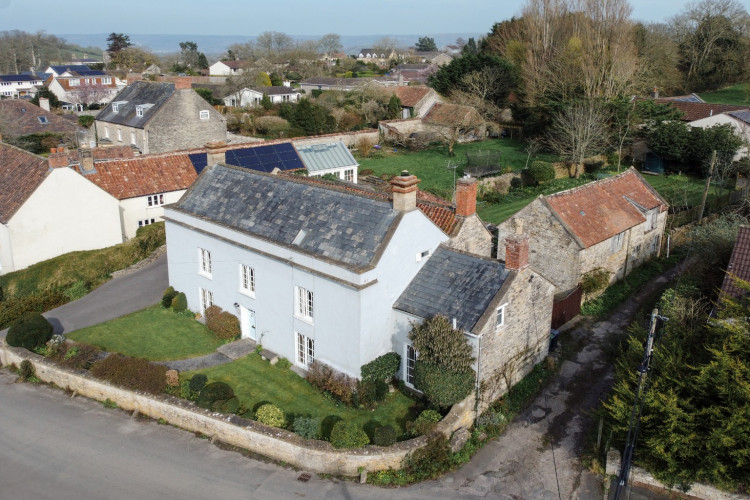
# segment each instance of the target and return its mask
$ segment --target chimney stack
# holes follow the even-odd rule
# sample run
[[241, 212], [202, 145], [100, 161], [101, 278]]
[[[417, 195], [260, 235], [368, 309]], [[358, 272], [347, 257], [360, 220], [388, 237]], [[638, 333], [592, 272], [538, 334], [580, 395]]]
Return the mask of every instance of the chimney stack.
[[528, 235], [515, 234], [506, 238], [505, 242], [506, 252], [505, 266], [507, 270], [522, 271], [528, 267], [529, 251], [529, 239]]
[[49, 100], [50, 99], [41, 97], [39, 99], [39, 107], [46, 111], [50, 112], [50, 107]]
[[226, 164], [226, 153], [227, 149], [225, 141], [215, 141], [207, 143], [204, 147], [207, 153], [207, 165], [211, 166], [218, 163], [221, 164]]
[[405, 170], [401, 172], [400, 176], [394, 177], [391, 181], [393, 200], [393, 209], [397, 211], [404, 212], [412, 210], [416, 208], [417, 192], [417, 184], [421, 181], [415, 176]]
[[188, 76], [179, 76], [174, 78], [174, 84], [176, 90], [183, 90], [192, 88], [191, 83], [192, 85], [192, 77]]
[[141, 81], [143, 78], [141, 74], [137, 73], [128, 73], [126, 77], [126, 79], [127, 85], [131, 85], [133, 83], [137, 81]]
[[65, 148], [51, 148], [50, 153], [48, 157], [48, 164], [50, 168], [54, 168], [67, 167], [69, 164], [69, 160], [67, 152], [65, 152]]
[[471, 177], [464, 177], [456, 180], [456, 215], [463, 217], [467, 217], [476, 214], [476, 205], [477, 183], [476, 179]]
[[654, 99], [658, 99], [659, 97], [659, 93], [658, 88], [654, 88], [652, 92], [652, 98]]

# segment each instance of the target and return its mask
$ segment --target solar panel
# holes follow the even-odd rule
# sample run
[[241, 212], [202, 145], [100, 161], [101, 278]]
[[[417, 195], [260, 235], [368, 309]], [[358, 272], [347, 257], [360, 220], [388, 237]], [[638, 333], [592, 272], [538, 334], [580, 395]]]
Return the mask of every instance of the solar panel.
[[226, 152], [226, 160], [227, 164], [241, 167], [263, 172], [269, 173], [276, 169], [284, 171], [302, 169], [304, 166], [296, 151], [290, 143], [272, 145], [230, 150]]
[[189, 158], [197, 174], [200, 174], [207, 165], [207, 153], [196, 153], [194, 154], [188, 154]]

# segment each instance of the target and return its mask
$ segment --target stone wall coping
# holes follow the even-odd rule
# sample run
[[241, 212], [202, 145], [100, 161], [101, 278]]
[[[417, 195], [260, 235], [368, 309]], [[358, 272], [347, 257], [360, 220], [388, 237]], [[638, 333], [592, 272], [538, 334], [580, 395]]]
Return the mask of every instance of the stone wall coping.
[[[370, 445], [363, 448], [342, 450], [334, 448], [329, 442], [305, 439], [289, 431], [272, 427], [234, 415], [215, 413], [196, 406], [193, 402], [167, 395], [154, 395], [141, 393], [118, 387], [93, 377], [86, 370], [73, 370], [61, 367], [41, 356], [22, 348], [8, 346], [3, 337], [0, 341], [0, 361], [5, 366], [13, 364], [17, 366], [24, 360], [29, 360], [35, 368], [36, 375], [40, 380], [98, 401], [110, 400], [126, 411], [136, 411], [154, 419], [161, 419], [170, 424], [191, 432], [199, 432], [228, 444], [313, 472], [357, 477], [361, 470], [374, 471], [400, 468], [403, 460], [407, 455], [426, 445], [428, 440], [427, 435], [394, 444], [387, 448]], [[475, 399], [472, 395], [453, 407], [446, 417], [437, 425], [435, 432], [440, 432], [448, 438], [458, 429], [471, 427], [475, 413]]]

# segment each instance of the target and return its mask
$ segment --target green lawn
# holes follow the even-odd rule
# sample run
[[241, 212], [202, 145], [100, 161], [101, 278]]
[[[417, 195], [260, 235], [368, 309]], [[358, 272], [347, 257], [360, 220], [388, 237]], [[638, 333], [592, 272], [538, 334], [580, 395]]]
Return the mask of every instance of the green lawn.
[[94, 326], [75, 331], [67, 335], [71, 340], [95, 345], [106, 351], [118, 352], [130, 356], [156, 361], [190, 358], [211, 353], [221, 344], [206, 327], [192, 318], [163, 308], [159, 304], [140, 311]]
[[[660, 176], [648, 175], [644, 175], [645, 180], [653, 187], [673, 206], [696, 206], [700, 204], [705, 186], [705, 180], [681, 175]], [[709, 192], [709, 199], [713, 198], [718, 194], [717, 189], [712, 182]]]
[[750, 106], [750, 84], [747, 83], [743, 84], [739, 84], [715, 91], [700, 93], [699, 96], [705, 101], [709, 103], [715, 103], [741, 106], [746, 105]]
[[[516, 172], [526, 165], [527, 155], [523, 150], [524, 146], [521, 142], [509, 139], [495, 139], [479, 142], [456, 144], [454, 149], [455, 157], [449, 157], [447, 146], [440, 146], [418, 151], [410, 151], [399, 148], [395, 153], [392, 148], [385, 147], [372, 158], [359, 158], [360, 170], [371, 169], [377, 177], [384, 174], [393, 175], [398, 175], [401, 171], [406, 170], [415, 175], [422, 181], [419, 186], [422, 189], [439, 195], [447, 199], [451, 199], [454, 179], [454, 171], [446, 167], [449, 161], [461, 165], [466, 165], [466, 152], [477, 150], [498, 150], [502, 152], [501, 159], [501, 166], [510, 168]], [[538, 155], [535, 159], [555, 162], [555, 158], [549, 155]]]
[[221, 381], [225, 382], [233, 388], [243, 407], [254, 410], [261, 402], [269, 402], [279, 407], [289, 416], [308, 415], [318, 417], [323, 421], [330, 415], [354, 421], [370, 432], [374, 426], [392, 425], [400, 435], [404, 432], [405, 423], [415, 419], [420, 409], [415, 401], [397, 391], [388, 395], [386, 401], [382, 403], [374, 410], [354, 409], [324, 397], [304, 379], [288, 369], [282, 369], [262, 360], [258, 354], [253, 353], [234, 362], [194, 372], [186, 372], [181, 375], [187, 379], [195, 373], [204, 373], [210, 382]]

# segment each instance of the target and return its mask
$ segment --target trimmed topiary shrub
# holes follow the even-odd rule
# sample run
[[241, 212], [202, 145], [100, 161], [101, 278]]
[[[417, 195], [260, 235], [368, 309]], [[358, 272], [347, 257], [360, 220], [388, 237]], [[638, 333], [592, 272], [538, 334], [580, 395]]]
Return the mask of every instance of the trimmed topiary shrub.
[[186, 295], [182, 292], [178, 292], [174, 297], [171, 304], [172, 309], [176, 312], [182, 312], [187, 310], [187, 300]]
[[321, 422], [319, 417], [308, 417], [302, 416], [294, 419], [293, 426], [293, 432], [306, 439], [319, 439], [321, 435]]
[[286, 419], [282, 410], [273, 404], [264, 404], [256, 410], [256, 419], [263, 424], [275, 427], [283, 428], [286, 424]]
[[191, 391], [198, 393], [206, 386], [207, 382], [207, 375], [199, 373], [192, 376], [189, 382], [189, 387]]
[[228, 399], [213, 402], [211, 406], [211, 410], [216, 412], [228, 414], [235, 414], [239, 407], [239, 399], [235, 396]]
[[205, 309], [205, 319], [207, 328], [213, 332], [216, 338], [223, 340], [232, 340], [240, 336], [240, 326], [239, 319], [231, 313], [224, 311], [217, 305], [213, 305]]
[[178, 293], [171, 285], [165, 291], [162, 298], [161, 303], [164, 308], [169, 308], [172, 306], [172, 302], [174, 298]]
[[19, 374], [20, 378], [24, 381], [28, 380], [35, 375], [35, 370], [33, 364], [28, 360], [24, 359], [20, 364], [19, 369]]
[[91, 367], [90, 372], [97, 377], [127, 388], [153, 394], [161, 394], [166, 387], [166, 366], [151, 363], [145, 359], [128, 357], [120, 354], [113, 353], [102, 360], [95, 362]]
[[196, 400], [196, 404], [200, 407], [210, 409], [215, 402], [228, 400], [234, 396], [234, 391], [229, 385], [223, 382], [214, 382], [204, 386]]
[[396, 432], [393, 427], [389, 425], [385, 425], [376, 428], [373, 434], [373, 443], [378, 446], [382, 446], [385, 447], [390, 446], [396, 442]]
[[442, 417], [439, 412], [432, 410], [424, 410], [419, 415], [415, 421], [407, 423], [407, 432], [412, 436], [426, 435], [433, 430]]
[[534, 161], [528, 169], [528, 173], [536, 184], [543, 183], [555, 179], [555, 170], [552, 164], [542, 161]]
[[43, 346], [51, 339], [53, 331], [53, 327], [51, 323], [39, 313], [31, 313], [25, 315], [13, 322], [8, 331], [6, 338], [8, 345], [15, 347], [23, 347], [30, 350]]
[[369, 437], [356, 423], [349, 421], [342, 420], [334, 424], [331, 431], [330, 440], [331, 444], [336, 448], [360, 448], [370, 443]]
[[428, 400], [436, 407], [447, 408], [461, 401], [474, 389], [475, 377], [473, 370], [453, 372], [446, 370], [442, 367], [431, 363], [423, 362], [418, 360], [415, 365], [414, 381], [416, 387], [420, 389]]
[[400, 366], [400, 357], [397, 353], [389, 352], [377, 358], [361, 367], [361, 376], [363, 381], [378, 381], [387, 382], [391, 380]]

